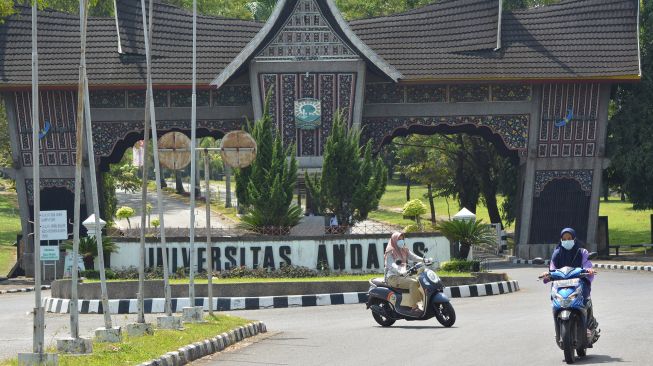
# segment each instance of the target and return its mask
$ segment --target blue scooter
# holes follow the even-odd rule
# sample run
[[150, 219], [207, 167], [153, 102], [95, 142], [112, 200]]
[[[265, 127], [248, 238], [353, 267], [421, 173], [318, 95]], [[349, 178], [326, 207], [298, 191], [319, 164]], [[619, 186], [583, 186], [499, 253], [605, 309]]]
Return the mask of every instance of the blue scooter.
[[582, 268], [564, 267], [550, 272], [548, 276], [539, 276], [545, 283], [551, 281], [551, 297], [553, 313], [555, 323], [556, 339], [557, 345], [563, 350], [566, 363], [573, 364], [576, 359], [576, 354], [580, 357], [586, 356], [586, 349], [591, 347], [599, 338], [599, 331], [595, 324], [587, 324], [590, 318], [588, 311], [591, 307], [591, 300], [586, 300], [583, 295], [583, 290], [586, 285], [582, 279], [588, 277], [588, 271]]
[[423, 309], [416, 311], [404, 306], [400, 306], [403, 294], [406, 290], [391, 287], [381, 278], [371, 279], [368, 294], [367, 308], [371, 310], [374, 320], [383, 327], [388, 327], [394, 324], [397, 320], [404, 319], [409, 321], [420, 320], [427, 320], [434, 317], [445, 327], [451, 327], [455, 323], [456, 315], [448, 297], [444, 293], [444, 287], [440, 279], [434, 271], [426, 267], [433, 263], [429, 261], [417, 263], [407, 270], [407, 275], [418, 274], [418, 280], [420, 291], [423, 297]]

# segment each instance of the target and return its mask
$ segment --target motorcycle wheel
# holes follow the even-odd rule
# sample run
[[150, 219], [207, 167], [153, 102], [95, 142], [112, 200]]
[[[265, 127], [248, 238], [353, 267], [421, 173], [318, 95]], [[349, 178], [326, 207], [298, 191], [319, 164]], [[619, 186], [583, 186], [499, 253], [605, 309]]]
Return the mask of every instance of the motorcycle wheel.
[[[374, 312], [372, 312], [372, 315], [374, 319], [377, 323], [383, 327], [388, 327], [392, 326], [395, 322], [396, 320], [388, 318]], [[382, 303], [378, 305], [381, 306], [384, 310], [388, 311], [392, 311], [389, 306], [385, 303]]]
[[573, 346], [574, 337], [573, 333], [574, 325], [571, 319], [570, 320], [562, 321], [560, 325], [560, 335], [562, 342], [565, 360], [566, 364], [573, 364], [575, 361], [575, 350]]
[[449, 327], [453, 326], [456, 320], [456, 316], [455, 311], [451, 303], [447, 302], [448, 303], [435, 304], [435, 316], [439, 323], [445, 327]]

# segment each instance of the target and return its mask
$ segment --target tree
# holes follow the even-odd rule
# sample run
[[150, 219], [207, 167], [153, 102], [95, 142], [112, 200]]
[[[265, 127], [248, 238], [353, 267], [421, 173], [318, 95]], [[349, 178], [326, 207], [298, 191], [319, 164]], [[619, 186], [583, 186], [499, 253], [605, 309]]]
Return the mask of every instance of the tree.
[[372, 145], [369, 141], [361, 152], [360, 141], [360, 131], [356, 129], [348, 129], [343, 112], [339, 110], [335, 115], [331, 132], [325, 144], [322, 171], [319, 180], [316, 174], [312, 179], [306, 174], [305, 179], [308, 193], [318, 214], [331, 214], [335, 215], [340, 225], [349, 226], [366, 219], [370, 211], [376, 209], [385, 189], [387, 182], [387, 171], [381, 158], [373, 158], [371, 152]]
[[133, 193], [136, 191], [141, 189], [141, 180], [138, 176], [138, 167], [131, 165], [131, 161], [126, 163], [118, 164], [113, 164], [110, 168], [110, 172], [115, 182], [115, 187], [129, 193]]
[[[8, 128], [8, 121], [7, 117], [4, 103], [4, 99], [0, 98], [0, 167], [8, 167], [12, 165], [11, 147], [10, 142]], [[1, 4], [0, 7], [1, 10]]]
[[[79, 237], [79, 255], [83, 257], [86, 271], [94, 268], [94, 258], [98, 256], [97, 246], [97, 242], [94, 236]], [[111, 253], [118, 253], [119, 248], [111, 238], [102, 236], [103, 255], [105, 259], [105, 263], [108, 263], [108, 258]], [[66, 241], [64, 244], [64, 248], [72, 251], [73, 247], [72, 241]]]
[[634, 209], [648, 209], [653, 208], [653, 170], [650, 168], [653, 164], [653, 107], [651, 103], [653, 99], [653, 1], [646, 0], [642, 2], [641, 15], [641, 30], [640, 34], [642, 69], [642, 79], [640, 83], [621, 85], [616, 88], [614, 101], [616, 110], [608, 125], [608, 154], [611, 159], [611, 174], [615, 181], [622, 181], [623, 191], [633, 204]]
[[403, 207], [402, 213], [404, 217], [412, 218], [415, 222], [417, 231], [422, 229], [421, 220], [421, 215], [425, 214], [427, 211], [426, 207], [421, 200], [417, 199], [413, 199], [415, 200], [408, 201]]
[[293, 195], [297, 180], [297, 163], [294, 152], [294, 146], [285, 149], [279, 134], [274, 128], [267, 104], [263, 116], [257, 121], [252, 129], [252, 136], [257, 144], [257, 155], [249, 169], [248, 180], [243, 180], [244, 175], [240, 175], [238, 185], [246, 187], [246, 199], [249, 205], [245, 210], [245, 214], [241, 219], [245, 227], [257, 231], [264, 231], [272, 227], [279, 229], [278, 233], [285, 234], [290, 228], [298, 223], [302, 215], [301, 207], [292, 204]]
[[[427, 186], [428, 192], [426, 196], [429, 200], [431, 207], [431, 219], [435, 221], [433, 195], [445, 197], [453, 196], [458, 199], [460, 207], [465, 207], [474, 212], [479, 199], [482, 198], [487, 208], [492, 222], [501, 223], [503, 219], [510, 223], [514, 221], [515, 203], [518, 173], [514, 162], [509, 158], [502, 156], [493, 144], [480, 137], [461, 134], [454, 136], [442, 135], [422, 136], [416, 135], [398, 140], [395, 144], [400, 147], [397, 151], [398, 160], [402, 165], [398, 168], [412, 180]], [[499, 193], [506, 196], [500, 208], [496, 197]]]
[[454, 250], [453, 253], [458, 253], [457, 258], [463, 260], [467, 259], [471, 247], [479, 245], [496, 245], [496, 237], [489, 225], [484, 224], [482, 220], [452, 220], [441, 222], [438, 226], [438, 230], [454, 244], [460, 244], [460, 251]]
[[131, 225], [129, 219], [135, 215], [135, 212], [133, 208], [126, 206], [121, 206], [116, 212], [116, 218], [121, 219], [126, 219], [128, 222], [129, 227], [131, 230]]

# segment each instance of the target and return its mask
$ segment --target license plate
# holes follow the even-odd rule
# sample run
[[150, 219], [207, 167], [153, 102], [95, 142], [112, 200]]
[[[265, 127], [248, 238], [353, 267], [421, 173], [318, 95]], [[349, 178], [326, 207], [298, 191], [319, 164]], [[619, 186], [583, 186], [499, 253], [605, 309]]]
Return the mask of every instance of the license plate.
[[564, 280], [554, 281], [554, 286], [558, 288], [567, 287], [576, 287], [579, 283], [580, 279], [576, 279], [578, 278], [574, 279], [570, 279]]

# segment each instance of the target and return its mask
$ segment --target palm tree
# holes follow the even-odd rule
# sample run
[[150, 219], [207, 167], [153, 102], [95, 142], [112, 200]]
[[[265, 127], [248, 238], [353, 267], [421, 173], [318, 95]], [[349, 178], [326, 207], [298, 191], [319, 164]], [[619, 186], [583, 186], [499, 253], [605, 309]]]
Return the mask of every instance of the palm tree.
[[479, 245], [496, 245], [496, 236], [489, 225], [484, 224], [482, 220], [475, 221], [469, 220], [453, 220], [441, 222], [437, 227], [439, 231], [452, 242], [460, 244], [460, 251], [457, 257], [459, 259], [467, 259], [471, 247]]
[[[79, 246], [79, 254], [83, 257], [85, 268], [88, 270], [94, 268], [94, 258], [98, 256], [96, 238], [92, 236], [88, 236], [84, 237], [80, 237]], [[109, 237], [102, 237], [103, 252], [105, 260], [105, 264], [108, 263], [108, 258], [111, 253], [118, 253], [118, 246]], [[72, 250], [72, 241], [69, 241], [64, 244], [64, 248], [67, 249]]]

